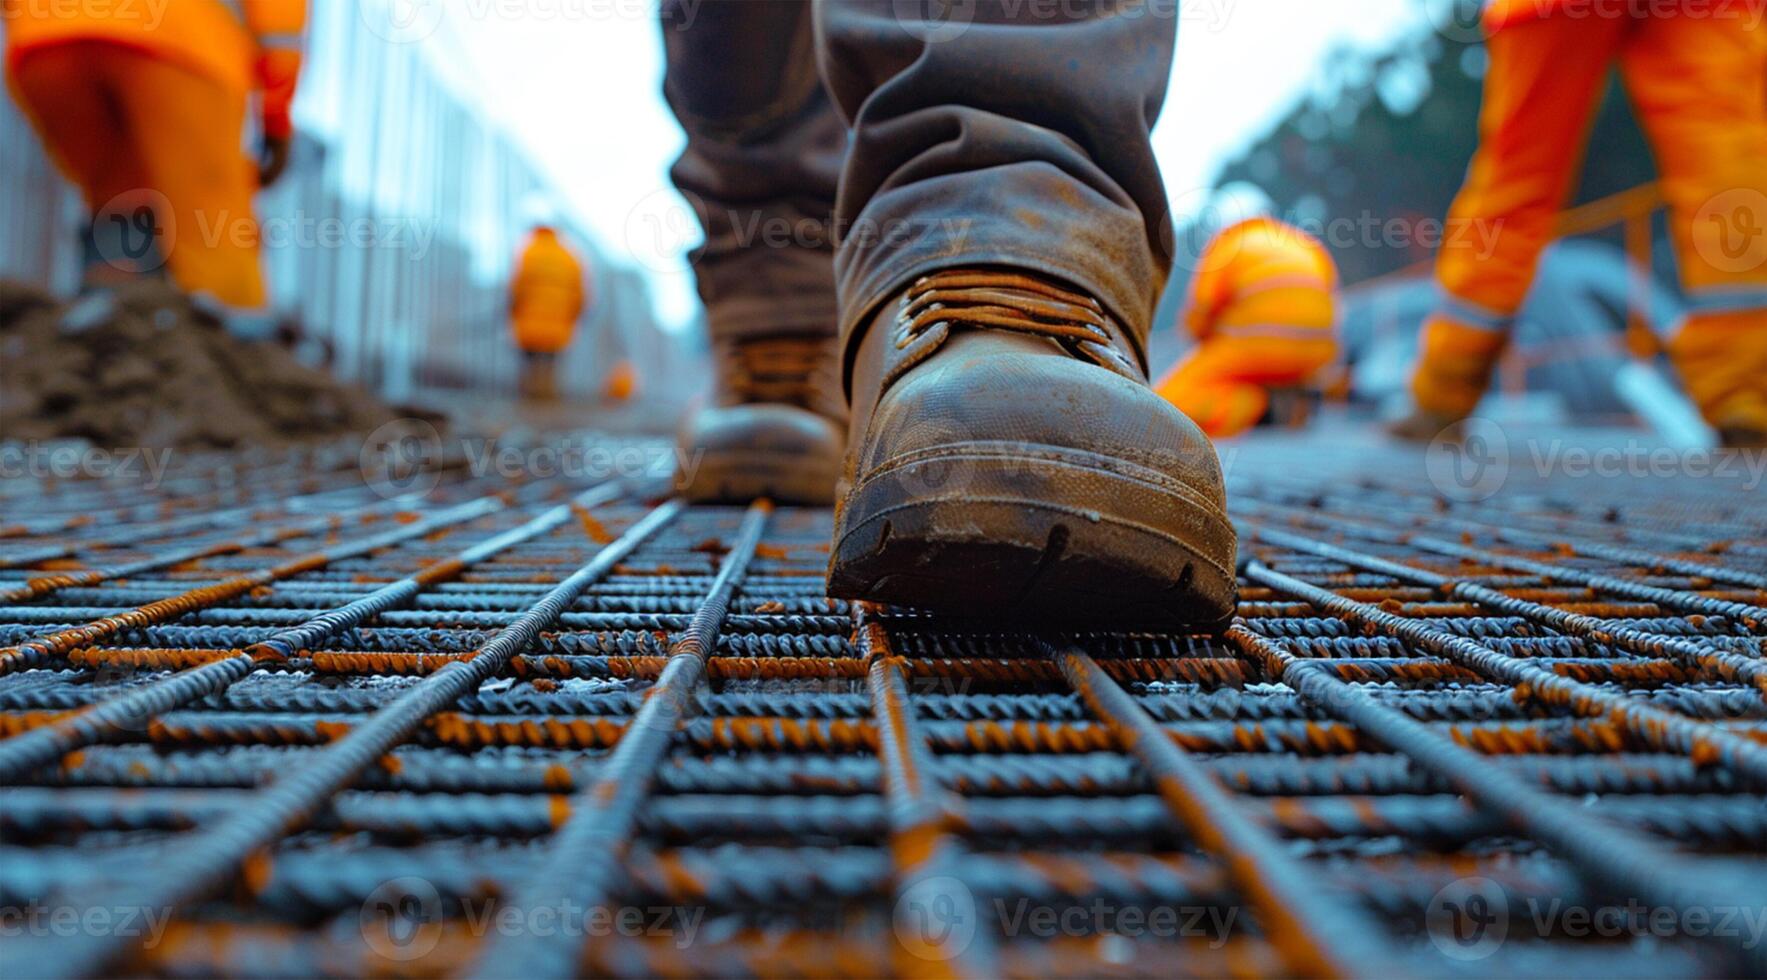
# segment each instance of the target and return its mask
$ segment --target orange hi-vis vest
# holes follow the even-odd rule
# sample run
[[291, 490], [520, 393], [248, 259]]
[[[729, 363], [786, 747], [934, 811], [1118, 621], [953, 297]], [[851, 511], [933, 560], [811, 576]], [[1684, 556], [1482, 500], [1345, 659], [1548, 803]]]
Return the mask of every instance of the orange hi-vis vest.
[[106, 41], [175, 63], [241, 92], [262, 91], [262, 120], [267, 136], [286, 137], [291, 131], [289, 113], [301, 64], [301, 39], [306, 17], [305, 0], [120, 0], [99, 4], [70, 0], [0, 0], [0, 17], [5, 24], [9, 71], [33, 51], [68, 42]]
[[538, 228], [521, 253], [511, 285], [512, 323], [517, 343], [523, 350], [538, 353], [555, 353], [568, 345], [587, 299], [582, 265], [553, 229]]

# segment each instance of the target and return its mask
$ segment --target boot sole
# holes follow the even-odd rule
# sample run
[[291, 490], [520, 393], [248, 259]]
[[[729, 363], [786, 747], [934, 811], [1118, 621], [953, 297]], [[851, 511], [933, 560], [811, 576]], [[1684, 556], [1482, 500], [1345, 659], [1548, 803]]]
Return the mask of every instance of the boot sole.
[[1016, 443], [968, 443], [911, 454], [873, 472], [849, 494], [838, 520], [828, 582], [829, 595], [921, 608], [973, 618], [1062, 626], [1214, 630], [1225, 626], [1236, 610], [1235, 533], [1222, 511], [1169, 475], [1127, 461], [1062, 447]]
[[764, 497], [779, 503], [819, 506], [827, 506], [834, 500], [839, 466], [831, 460], [812, 458], [800, 453], [770, 452], [750, 450], [706, 450], [691, 481], [683, 490], [685, 497], [696, 502], [745, 502]]

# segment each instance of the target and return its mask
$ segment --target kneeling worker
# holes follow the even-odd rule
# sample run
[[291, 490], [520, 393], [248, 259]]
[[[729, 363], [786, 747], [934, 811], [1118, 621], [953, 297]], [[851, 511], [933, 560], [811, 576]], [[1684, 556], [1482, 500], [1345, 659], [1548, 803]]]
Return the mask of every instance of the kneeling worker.
[[1229, 222], [1212, 238], [1199, 257], [1182, 318], [1183, 327], [1198, 345], [1156, 385], [1158, 392], [1215, 438], [1234, 436], [1266, 419], [1303, 419], [1320, 371], [1336, 359], [1337, 270], [1324, 245], [1303, 231], [1268, 215], [1268, 199], [1255, 189], [1229, 187], [1221, 193], [1239, 205], [1228, 210], [1253, 216]]

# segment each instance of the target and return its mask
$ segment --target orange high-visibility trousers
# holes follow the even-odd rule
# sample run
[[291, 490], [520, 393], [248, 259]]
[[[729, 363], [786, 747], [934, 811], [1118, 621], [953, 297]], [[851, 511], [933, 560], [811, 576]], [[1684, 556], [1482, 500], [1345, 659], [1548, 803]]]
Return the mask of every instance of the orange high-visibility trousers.
[[1482, 396], [1535, 274], [1535, 266], [1581, 168], [1588, 128], [1609, 67], [1617, 60], [1640, 123], [1652, 145], [1666, 198], [1680, 276], [1693, 312], [1668, 345], [1696, 403], [1714, 421], [1744, 402], [1763, 401], [1767, 380], [1767, 31], [1741, 16], [1706, 13], [1572, 17], [1549, 10], [1525, 17], [1503, 16], [1491, 37], [1480, 145], [1450, 215], [1450, 227], [1480, 227], [1496, 233], [1489, 254], [1473, 244], [1445, 248], [1436, 261], [1443, 302], [1426, 326], [1412, 392], [1419, 408], [1455, 417], [1471, 413]]
[[175, 282], [188, 293], [205, 293], [229, 307], [256, 310], [266, 303], [252, 199], [256, 188], [255, 166], [241, 150], [247, 94], [180, 65], [109, 41], [71, 41], [30, 50], [12, 61], [8, 78], [16, 98], [34, 124], [58, 167], [78, 186], [97, 220], [111, 220], [105, 209], [141, 201], [154, 207], [159, 250]]
[[1272, 218], [1256, 218], [1229, 226], [1214, 237], [1199, 256], [1187, 299], [1183, 327], [1199, 342], [1186, 357], [1156, 384], [1156, 390], [1214, 438], [1231, 437], [1255, 425], [1267, 412], [1271, 390], [1307, 386], [1336, 356], [1336, 267], [1325, 247], [1304, 232]]

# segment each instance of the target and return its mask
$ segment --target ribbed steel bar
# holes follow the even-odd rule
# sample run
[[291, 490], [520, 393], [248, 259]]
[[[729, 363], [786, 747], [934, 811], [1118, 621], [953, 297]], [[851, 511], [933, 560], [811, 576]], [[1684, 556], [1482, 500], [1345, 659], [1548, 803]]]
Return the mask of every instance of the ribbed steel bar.
[[1521, 615], [1552, 628], [1603, 643], [1609, 643], [1646, 656], [1667, 656], [1726, 680], [1740, 680], [1753, 686], [1767, 699], [1767, 661], [1702, 646], [1694, 641], [1645, 633], [1616, 622], [1562, 610], [1511, 596], [1489, 587], [1460, 580], [1258, 524], [1252, 524], [1246, 537], [1338, 560], [1354, 566], [1422, 584], [1448, 596], [1473, 602], [1502, 613]]
[[[1693, 909], [1767, 907], [1767, 887], [1747, 881], [1732, 868], [1694, 862], [1644, 836], [1615, 825], [1591, 819], [1588, 809], [1537, 789], [1503, 768], [1487, 765], [1485, 758], [1369, 696], [1360, 686], [1340, 680], [1313, 662], [1295, 657], [1239, 621], [1227, 633], [1250, 660], [1318, 706], [1414, 760], [1457, 789], [1481, 809], [1563, 854], [1583, 875], [1626, 898], [1638, 898], [1681, 915]], [[1767, 972], [1767, 949], [1751, 947], [1741, 935], [1727, 937], [1757, 972]]]
[[1531, 573], [1546, 579], [1574, 582], [1612, 594], [1651, 602], [1687, 613], [1728, 617], [1757, 632], [1767, 629], [1767, 608], [1748, 603], [1727, 601], [1676, 590], [1646, 585], [1607, 575], [1497, 552], [1423, 535], [1411, 535], [1407, 542], [1421, 549], [1455, 557], [1470, 558], [1497, 566]]
[[[573, 798], [572, 817], [559, 829], [548, 860], [537, 875], [515, 891], [511, 906], [518, 911], [553, 910], [562, 918], [572, 909], [588, 912], [611, 903], [624, 875], [623, 862], [636, 822], [637, 813], [653, 785], [655, 771], [680, 725], [696, 707], [694, 696], [729, 609], [730, 600], [754, 558], [773, 506], [763, 500], [750, 506], [706, 596], [686, 631], [671, 645], [669, 662], [593, 784]], [[523, 936], [519, 943], [504, 937], [493, 937], [470, 972], [476, 975], [507, 975], [527, 978], [568, 977], [577, 974], [584, 953], [582, 933], [561, 929], [546, 935]]]
[[974, 892], [963, 881], [956, 866], [964, 852], [949, 832], [950, 818], [957, 800], [941, 782], [926, 741], [916, 729], [901, 658], [892, 650], [886, 628], [876, 619], [874, 608], [862, 603], [854, 606], [855, 642], [867, 665], [867, 682], [889, 816], [894, 891], [896, 896], [895, 929], [900, 949], [895, 961], [899, 975], [937, 977], [990, 977], [998, 971], [998, 956], [988, 923], [983, 923]]
[[32, 577], [19, 586], [9, 589], [0, 589], [0, 603], [26, 602], [75, 586], [94, 586], [114, 579], [134, 577], [140, 573], [222, 555], [241, 553], [251, 549], [314, 536], [326, 531], [338, 531], [353, 523], [408, 506], [404, 501], [384, 501], [339, 514], [323, 516], [281, 526], [269, 527], [235, 539], [205, 543], [182, 549], [177, 549], [126, 563], [71, 572], [58, 572]]
[[1688, 717], [1641, 704], [1605, 689], [1574, 681], [1476, 643], [1392, 614], [1372, 605], [1351, 600], [1253, 561], [1244, 570], [1251, 580], [1304, 599], [1325, 610], [1408, 641], [1488, 677], [1512, 684], [1531, 698], [1581, 714], [1598, 714], [1654, 746], [1683, 752], [1701, 764], [1723, 765], [1737, 771], [1757, 787], [1767, 787], [1767, 744], [1751, 741]]
[[[1433, 512], [1413, 515], [1412, 526], [1445, 528], [1455, 533], [1469, 533], [1489, 536], [1498, 540], [1543, 552], [1556, 552], [1600, 559], [1644, 570], [1665, 569], [1717, 582], [1724, 582], [1767, 591], [1767, 575], [1746, 570], [1628, 547], [1591, 541], [1561, 533], [1549, 534], [1483, 520], [1471, 520]], [[1372, 519], [1390, 516], [1390, 512], [1377, 511], [1362, 501], [1333, 496], [1335, 514], [1349, 513]]]
[[[202, 828], [192, 839], [160, 855], [152, 876], [127, 878], [96, 892], [91, 904], [116, 908], [174, 909], [201, 898], [285, 834], [304, 823], [327, 800], [400, 742], [425, 720], [499, 672], [513, 654], [555, 621], [560, 611], [591, 582], [610, 571], [648, 537], [676, 517], [685, 505], [673, 500], [653, 510], [567, 578], [511, 627], [501, 632], [472, 659], [455, 664], [427, 678], [329, 747], [309, 765], [281, 776], [266, 789], [232, 810], [216, 825]], [[112, 935], [78, 945], [43, 943], [40, 954], [23, 957], [44, 977], [72, 977], [96, 973], [127, 948], [130, 936]]]
[[[1532, 526], [1536, 515], [1498, 512], [1462, 503], [1443, 513], [1439, 496], [1426, 501], [1399, 491], [1350, 494], [1264, 477], [1255, 485], [1243, 487], [1235, 506], [1243, 505], [1247, 498], [1270, 502], [1271, 487], [1287, 486], [1286, 490], [1276, 490], [1286, 504], [1317, 500], [1329, 503], [1330, 513], [1342, 517], [1351, 515], [1385, 525], [1394, 517], [1394, 504], [1407, 513], [1411, 527], [1429, 527], [1486, 536], [1540, 551], [1591, 557], [1644, 569], [1671, 569], [1691, 576], [1767, 590], [1767, 576], [1753, 571], [1678, 557], [1625, 546], [1589, 541], [1586, 537], [1569, 535], [1562, 527], [1549, 530], [1515, 526], [1517, 521]], [[1723, 543], [1679, 534], [1665, 537], [1695, 550], [1721, 547]], [[1608, 524], [1580, 529], [1582, 536], [1597, 530], [1612, 535], [1616, 527]], [[1476, 520], [1454, 515], [1468, 512], [1485, 515]]]
[[[407, 602], [424, 589], [454, 576], [513, 546], [556, 528], [571, 517], [571, 506], [587, 507], [609, 502], [625, 492], [619, 485], [605, 484], [581, 493], [572, 504], [553, 507], [527, 522], [321, 616], [297, 628], [281, 632], [232, 655], [218, 650], [216, 658], [0, 743], [0, 783], [14, 783], [28, 771], [51, 763], [66, 753], [117, 732], [142, 732], [152, 718], [208, 695], [218, 693], [252, 673], [264, 661], [281, 661], [332, 635], [351, 629], [392, 607]], [[420, 522], [394, 532], [381, 546], [398, 544], [493, 513], [474, 508], [458, 520], [442, 523]], [[112, 659], [108, 652], [96, 658], [100, 664]]]
[[[619, 745], [658, 739], [635, 726], [737, 543], [741, 507], [687, 506], [566, 603], [486, 680], [416, 718], [376, 757], [339, 759], [441, 677], [458, 674], [647, 510], [613, 500], [455, 572], [446, 563], [565, 501], [563, 482], [487, 477], [460, 463], [402, 521], [501, 490], [500, 512], [286, 577], [170, 619], [122, 627], [0, 678], [0, 755], [195, 672], [262, 650], [245, 677], [201, 685], [22, 771], [0, 796], [0, 927], [84, 915], [204, 880], [151, 947], [110, 938], [114, 971], [154, 975], [452, 975], [496, 952], [483, 941], [504, 931], [525, 884], [562, 873], [559, 828], [595, 817], [597, 786], [638, 793], [627, 827], [583, 863], [606, 899], [582, 925], [661, 908], [672, 931], [566, 939], [568, 970], [611, 975], [1292, 975], [1295, 950], [1227, 860], [1174, 811], [1154, 770], [1074, 688], [1043, 641], [1015, 623], [864, 606], [823, 596], [832, 515], [824, 507], [774, 510], [652, 767], [614, 771]], [[1767, 701], [1755, 683], [1767, 639], [1740, 619], [1415, 544], [1416, 535], [1712, 602], [1765, 605], [1767, 507], [1719, 480], [1571, 481], [1518, 468], [1488, 501], [1462, 500], [1422, 456], [1343, 432], [1299, 440], [1260, 435], [1232, 448], [1230, 508], [1242, 527], [1241, 638], [1103, 631], [1069, 639], [1226, 802], [1224, 820], [1262, 833], [1251, 859], [1296, 868], [1311, 892], [1294, 914], [1322, 930], [1311, 900], [1359, 921], [1324, 938], [1354, 974], [1731, 976], [1762, 971], [1750, 958], [1767, 853], [1767, 792], [1749, 770], [1708, 745], [1690, 750], [1682, 725], [1745, 745], [1767, 745]], [[0, 647], [15, 646], [295, 559], [309, 546], [293, 538], [177, 564], [167, 557], [375, 503], [351, 445], [312, 454], [182, 454], [154, 489], [111, 481], [0, 485], [0, 555], [85, 548], [26, 571], [0, 569], [0, 592], [68, 571], [131, 570], [0, 605]], [[0, 939], [0, 974], [34, 975], [92, 937]], [[1469, 661], [1476, 648], [1607, 694], [1605, 706]], [[241, 820], [309, 773], [334, 781], [241, 839]], [[1261, 579], [1251, 562], [1359, 606], [1327, 606]], [[397, 593], [379, 613], [323, 629], [323, 616]], [[510, 430], [493, 448], [539, 446], [540, 434]], [[347, 522], [319, 532], [328, 546], [353, 536]], [[1468, 949], [1480, 927], [1509, 938]]]
[[1301, 866], [1283, 856], [1280, 843], [1258, 824], [1242, 819], [1225, 790], [1161, 730], [1151, 717], [1082, 649], [1050, 650], [1065, 678], [1096, 715], [1108, 725], [1124, 750], [1133, 753], [1148, 769], [1164, 802], [1187, 830], [1208, 851], [1224, 862], [1237, 887], [1253, 901], [1272, 941], [1292, 971], [1312, 976], [1398, 975], [1394, 952], [1384, 947], [1381, 928], [1364, 913], [1317, 889]]
[[409, 525], [299, 556], [265, 569], [203, 586], [77, 627], [40, 636], [14, 647], [0, 649], [0, 674], [36, 666], [51, 656], [62, 654], [76, 647], [103, 641], [122, 631], [173, 619], [217, 604], [263, 586], [328, 565], [333, 562], [373, 552], [396, 542], [494, 512], [506, 506], [501, 496], [493, 495], [442, 510]]
[[[138, 525], [97, 537], [75, 539], [29, 551], [0, 555], [0, 569], [11, 569], [156, 540], [168, 540], [192, 531], [246, 525], [269, 518], [290, 518], [296, 516], [297, 508], [325, 503], [333, 496], [362, 497], [362, 492], [346, 493], [333, 490], [302, 495], [277, 502], [275, 508], [268, 511], [264, 504], [255, 504], [181, 516], [161, 522]], [[390, 500], [378, 502], [383, 507], [411, 506], [415, 501]]]

